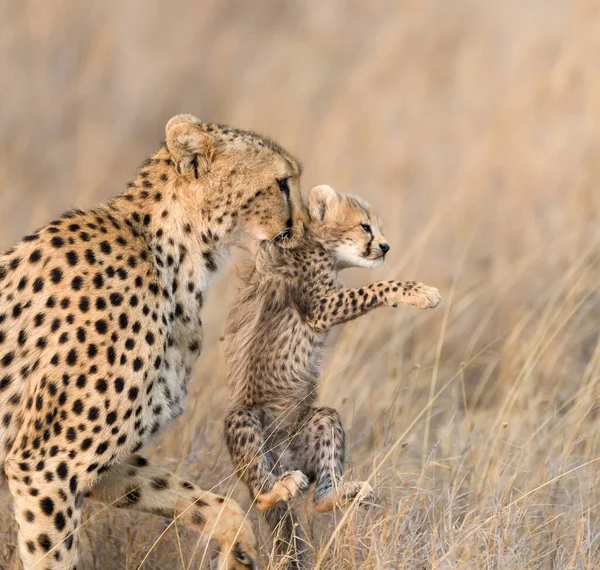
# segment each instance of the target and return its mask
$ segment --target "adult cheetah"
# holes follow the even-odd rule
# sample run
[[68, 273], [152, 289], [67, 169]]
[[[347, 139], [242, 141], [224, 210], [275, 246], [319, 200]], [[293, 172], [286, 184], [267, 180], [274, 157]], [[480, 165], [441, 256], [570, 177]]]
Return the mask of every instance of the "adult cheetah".
[[74, 570], [78, 556], [78, 529], [84, 495], [122, 507], [173, 517], [219, 541], [222, 567], [231, 569], [256, 568], [257, 555], [253, 530], [236, 504], [158, 469], [136, 452], [182, 413], [191, 372], [202, 346], [202, 323], [199, 317], [204, 295], [232, 245], [250, 247], [260, 240], [287, 240], [303, 231], [304, 208], [299, 190], [300, 165], [290, 154], [265, 137], [224, 126], [204, 123], [190, 115], [179, 115], [167, 122], [165, 143], [144, 163], [124, 193], [91, 211], [74, 210], [25, 238], [13, 248], [0, 254], [0, 472], [5, 471], [19, 527], [19, 551], [25, 569]]

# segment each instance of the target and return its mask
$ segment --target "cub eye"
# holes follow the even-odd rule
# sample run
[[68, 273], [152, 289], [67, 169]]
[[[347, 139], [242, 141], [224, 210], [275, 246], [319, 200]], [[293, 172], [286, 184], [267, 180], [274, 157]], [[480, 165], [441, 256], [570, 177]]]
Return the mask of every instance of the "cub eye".
[[277, 180], [279, 187], [280, 191], [286, 195], [286, 197], [289, 197], [289, 192], [290, 192], [287, 178], [283, 178], [285, 179], [279, 179]]
[[372, 230], [370, 225], [368, 224], [361, 224], [361, 228], [366, 232], [370, 234], [372, 233]]

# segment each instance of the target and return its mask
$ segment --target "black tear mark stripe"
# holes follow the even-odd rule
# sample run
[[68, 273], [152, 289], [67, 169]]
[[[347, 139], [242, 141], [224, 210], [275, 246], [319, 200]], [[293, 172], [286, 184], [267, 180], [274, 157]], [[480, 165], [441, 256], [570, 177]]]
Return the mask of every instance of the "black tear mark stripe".
[[365, 252], [364, 256], [367, 257], [370, 255], [371, 251], [371, 245], [374, 239], [374, 236], [372, 232], [370, 232], [370, 238], [368, 243], [367, 243]]

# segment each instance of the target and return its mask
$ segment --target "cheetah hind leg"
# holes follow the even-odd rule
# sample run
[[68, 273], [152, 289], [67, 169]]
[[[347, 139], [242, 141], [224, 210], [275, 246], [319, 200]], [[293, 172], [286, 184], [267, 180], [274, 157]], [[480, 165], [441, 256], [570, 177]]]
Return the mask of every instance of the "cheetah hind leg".
[[268, 492], [258, 494], [255, 499], [257, 508], [262, 511], [269, 509], [281, 501], [286, 502], [302, 493], [308, 486], [309, 482], [307, 476], [301, 471], [298, 470], [294, 471], [288, 471], [277, 477]]
[[328, 489], [319, 488], [319, 484], [315, 490], [314, 503], [314, 508], [316, 512], [323, 513], [329, 512], [337, 508], [344, 508], [349, 506], [357, 499], [356, 503], [360, 506], [366, 505], [372, 502], [374, 498], [374, 493], [370, 484], [366, 482], [351, 481], [347, 482], [338, 481], [334, 484], [325, 485]]

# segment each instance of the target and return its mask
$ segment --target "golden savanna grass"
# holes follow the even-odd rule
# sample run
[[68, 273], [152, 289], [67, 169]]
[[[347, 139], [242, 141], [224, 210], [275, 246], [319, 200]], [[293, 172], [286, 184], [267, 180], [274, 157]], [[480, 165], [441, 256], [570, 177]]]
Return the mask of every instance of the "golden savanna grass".
[[[325, 365], [320, 402], [339, 408], [347, 429], [351, 471], [355, 477], [370, 478], [379, 495], [373, 508], [313, 517], [305, 500], [298, 504], [320, 569], [592, 569], [600, 567], [600, 341], [600, 5], [592, 0], [421, 0], [315, 1], [297, 2], [217, 0], [155, 4], [143, 0], [101, 1], [0, 2], [0, 213], [0, 247], [5, 247], [72, 205], [87, 207], [121, 190], [145, 156], [157, 146], [169, 116], [182, 112], [267, 133], [304, 161], [304, 190], [320, 182], [368, 198], [382, 215], [392, 248], [385, 268], [347, 274], [350, 285], [385, 278], [417, 279], [440, 288], [445, 300], [436, 311], [421, 312], [412, 308], [382, 309], [335, 332]], [[208, 298], [205, 314], [207, 343], [197, 368], [186, 414], [146, 452], [206, 487], [230, 492], [246, 506], [248, 497], [235, 478], [220, 434], [225, 398], [223, 354], [219, 339], [236, 282], [232, 263]], [[89, 504], [82, 535], [83, 569], [196, 569], [207, 556], [196, 535], [162, 519]], [[6, 505], [0, 508], [0, 568], [17, 569], [16, 530]], [[265, 562], [270, 547], [266, 528], [259, 527]]]

